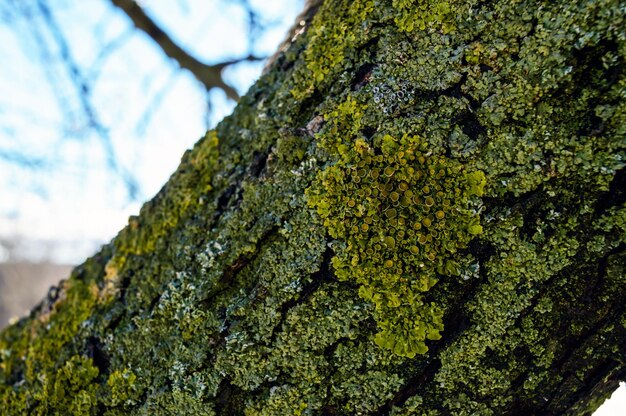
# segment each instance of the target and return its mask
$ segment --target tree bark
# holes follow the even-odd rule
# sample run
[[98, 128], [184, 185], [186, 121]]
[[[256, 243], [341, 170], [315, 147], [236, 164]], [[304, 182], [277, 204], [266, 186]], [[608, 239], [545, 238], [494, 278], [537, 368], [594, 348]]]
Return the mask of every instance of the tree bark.
[[626, 176], [624, 168], [626, 145], [625, 3], [621, 1], [505, 1], [327, 0], [304, 20], [286, 48], [228, 118], [187, 152], [173, 177], [112, 242], [78, 268], [27, 317], [0, 335], [0, 393], [3, 414], [12, 414], [443, 415], [591, 414], [626, 375]]

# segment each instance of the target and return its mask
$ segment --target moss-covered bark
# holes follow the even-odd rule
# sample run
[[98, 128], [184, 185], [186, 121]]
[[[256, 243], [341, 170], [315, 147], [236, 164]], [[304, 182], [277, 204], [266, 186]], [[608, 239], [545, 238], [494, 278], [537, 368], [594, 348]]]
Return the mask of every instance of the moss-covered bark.
[[326, 0], [316, 13], [309, 13], [292, 43], [238, 105], [236, 111], [186, 153], [176, 174], [112, 242], [81, 266], [28, 317], [0, 335], [0, 395], [3, 415], [81, 414], [414, 415], [590, 414], [625, 376], [626, 326], [626, 70], [626, 2], [617, 0], [559, 1], [520, 1]]

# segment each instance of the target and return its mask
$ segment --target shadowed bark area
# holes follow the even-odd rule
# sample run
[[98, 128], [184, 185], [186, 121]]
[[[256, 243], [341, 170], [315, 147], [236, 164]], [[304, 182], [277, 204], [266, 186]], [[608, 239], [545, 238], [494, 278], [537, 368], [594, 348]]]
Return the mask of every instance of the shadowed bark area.
[[313, 15], [309, 13], [272, 65], [227, 118], [183, 156], [180, 167], [156, 197], [102, 251], [84, 263], [25, 319], [3, 331], [0, 337], [0, 395], [3, 414], [52, 414], [439, 415], [590, 415], [625, 377], [626, 297], [626, 143], [625, 4], [620, 1], [422, 1], [326, 0]]

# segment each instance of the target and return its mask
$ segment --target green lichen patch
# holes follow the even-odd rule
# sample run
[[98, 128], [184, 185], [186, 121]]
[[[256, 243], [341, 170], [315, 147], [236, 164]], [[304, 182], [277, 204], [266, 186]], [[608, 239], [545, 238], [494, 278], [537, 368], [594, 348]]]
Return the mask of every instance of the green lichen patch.
[[83, 356], [72, 356], [56, 373], [46, 373], [38, 375], [42, 385], [41, 393], [34, 397], [37, 402], [37, 410], [30, 414], [41, 415], [88, 415], [95, 414], [98, 401], [96, 395], [98, 384], [94, 382], [99, 373], [98, 369], [93, 365], [92, 360]]
[[[128, 226], [122, 230], [113, 243], [115, 247], [114, 254], [107, 267], [105, 282], [105, 286], [101, 295], [106, 300], [111, 300], [118, 293], [119, 279], [128, 256], [139, 255], [154, 251], [159, 243], [174, 229], [189, 210], [203, 204], [204, 199], [213, 188], [212, 183], [214, 172], [218, 170], [219, 141], [215, 131], [211, 130], [195, 145], [193, 149], [186, 152], [182, 159], [180, 168], [172, 175], [171, 180], [157, 196], [142, 207], [140, 216], [130, 217]], [[189, 190], [194, 189], [195, 193]]]
[[[544, 199], [524, 215], [520, 211], [496, 210], [495, 218], [487, 215], [483, 238], [493, 242], [498, 252], [481, 266], [490, 284], [483, 285], [467, 305], [473, 321], [472, 328], [465, 331], [464, 336], [452, 344], [441, 354], [442, 364], [436, 377], [437, 386], [446, 394], [466, 389], [465, 398], [474, 403], [484, 403], [489, 398], [491, 408], [508, 405], [514, 407], [513, 401], [540, 406], [546, 402], [538, 392], [556, 389], [576, 389], [593, 379], [592, 371], [599, 365], [594, 356], [613, 356], [617, 351], [614, 341], [607, 342], [607, 346], [588, 347], [600, 339], [607, 341], [620, 335], [606, 320], [610, 310], [620, 303], [610, 296], [623, 292], [623, 250], [620, 245], [624, 234], [620, 230], [620, 209], [612, 209], [597, 219], [588, 201], [594, 197], [592, 188], [585, 191], [556, 190], [548, 188]], [[555, 365], [566, 361], [578, 361], [574, 366], [581, 368], [574, 385], [561, 374], [550, 372]], [[574, 346], [572, 340], [582, 336], [584, 343]], [[452, 410], [456, 398], [449, 398], [448, 408]], [[619, 264], [617, 276], [612, 274], [613, 266]], [[511, 397], [503, 393], [517, 388]], [[514, 386], [515, 380], [524, 380], [519, 387]], [[585, 336], [591, 329], [599, 335]], [[599, 263], [607, 266], [598, 268], [598, 258], [605, 256]], [[565, 402], [552, 405], [569, 406]], [[559, 206], [552, 205], [555, 200], [559, 201]], [[620, 254], [613, 257], [613, 249]]]
[[427, 141], [417, 135], [398, 138], [387, 135], [378, 138], [379, 146], [375, 147], [360, 137], [352, 143], [342, 140], [342, 135], [353, 138], [359, 130], [360, 114], [353, 100], [349, 99], [328, 117], [333, 122], [320, 137], [321, 144], [337, 155], [338, 161], [318, 174], [316, 183], [307, 190], [308, 202], [319, 214], [330, 235], [344, 244], [332, 261], [338, 279], [355, 281], [360, 285], [359, 296], [376, 305], [376, 318], [380, 331], [375, 338], [376, 343], [402, 356], [412, 357], [427, 352], [425, 339], [438, 340], [442, 329], [442, 311], [433, 303], [427, 302], [424, 295], [437, 281], [438, 275], [455, 275], [459, 266], [450, 257], [482, 231], [477, 212], [470, 210], [472, 199], [482, 195], [485, 184], [484, 174], [479, 171], [468, 172], [459, 162], [429, 153]]
[[412, 32], [416, 30], [436, 29], [446, 33], [454, 30], [453, 13], [454, 2], [444, 1], [410, 0], [392, 0], [393, 12], [393, 18], [395, 23], [402, 32]]
[[0, 382], [0, 397], [18, 408], [28, 409], [27, 413], [36, 415], [53, 414], [89, 414], [96, 403], [95, 392], [98, 386], [93, 382], [99, 373], [90, 359], [79, 355], [71, 355], [78, 348], [75, 344], [76, 336], [87, 319], [94, 311], [98, 294], [98, 288], [95, 283], [89, 283], [73, 278], [60, 285], [56, 299], [49, 304], [42, 304], [39, 319], [32, 320], [15, 333], [7, 332], [0, 341]]
[[369, 0], [354, 2], [342, 0], [343, 4], [338, 4], [334, 2], [325, 2], [317, 13], [307, 34], [308, 43], [304, 52], [304, 66], [300, 66], [294, 74], [295, 87], [291, 92], [296, 99], [301, 99], [311, 94], [317, 85], [321, 84], [324, 80], [329, 78], [345, 65], [347, 56], [353, 53], [355, 46], [363, 42], [367, 32], [366, 24], [369, 16], [374, 10], [374, 0]]
[[135, 389], [136, 376], [130, 369], [126, 369], [122, 370], [116, 370], [110, 374], [107, 381], [107, 385], [109, 389], [110, 395], [108, 402], [110, 406], [117, 406], [126, 404], [130, 405], [134, 404], [137, 397], [137, 393]]

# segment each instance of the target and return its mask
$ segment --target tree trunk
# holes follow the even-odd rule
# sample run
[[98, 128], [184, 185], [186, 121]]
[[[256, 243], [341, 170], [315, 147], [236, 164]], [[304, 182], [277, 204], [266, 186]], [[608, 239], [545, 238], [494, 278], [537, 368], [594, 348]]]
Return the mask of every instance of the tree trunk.
[[110, 244], [80, 266], [29, 315], [0, 336], [0, 393], [3, 414], [21, 414], [420, 415], [591, 414], [626, 375], [626, 176], [623, 168], [626, 150], [625, 2], [617, 0], [559, 1], [518, 1], [328, 0], [304, 14], [290, 42], [230, 116], [185, 154], [178, 170], [161, 191]]

